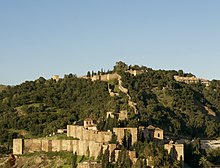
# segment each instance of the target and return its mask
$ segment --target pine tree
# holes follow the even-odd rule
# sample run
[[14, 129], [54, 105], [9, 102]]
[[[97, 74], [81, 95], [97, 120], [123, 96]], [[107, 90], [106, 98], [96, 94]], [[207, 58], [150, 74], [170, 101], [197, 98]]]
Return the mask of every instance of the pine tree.
[[72, 156], [72, 168], [76, 168], [77, 166], [77, 156], [76, 151]]

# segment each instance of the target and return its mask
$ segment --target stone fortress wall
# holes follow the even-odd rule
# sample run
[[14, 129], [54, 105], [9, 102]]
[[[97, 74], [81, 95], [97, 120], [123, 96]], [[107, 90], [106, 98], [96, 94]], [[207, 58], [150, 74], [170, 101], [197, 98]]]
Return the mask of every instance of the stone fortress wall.
[[93, 81], [99, 80], [104, 81], [108, 81], [118, 79], [118, 74], [117, 73], [114, 73], [110, 74], [106, 74], [100, 75], [96, 75], [89, 77], [83, 76], [83, 78], [87, 79], [91, 79]]
[[179, 82], [183, 82], [187, 84], [196, 84], [200, 82], [200, 83], [205, 85], [208, 86], [210, 85], [210, 81], [202, 78], [197, 78], [193, 76], [191, 77], [183, 77], [175, 75], [174, 78], [175, 80]]
[[111, 140], [112, 136], [112, 132], [110, 131], [100, 131], [87, 129], [82, 126], [74, 125], [67, 125], [67, 136], [69, 137], [78, 138], [79, 140], [94, 141], [100, 143], [107, 143]]
[[[109, 74], [98, 75], [90, 76], [92, 77], [83, 76], [83, 78], [87, 79], [91, 79], [93, 81], [99, 80], [104, 81], [117, 80], [119, 77], [120, 76], [116, 73], [107, 73]], [[138, 70], [130, 70], [132, 69], [125, 71], [135, 76], [139, 75], [145, 72], [146, 71]]]
[[138, 141], [138, 129], [136, 128], [129, 128], [125, 127], [127, 128], [113, 128], [113, 131], [117, 137], [118, 142], [121, 143], [122, 143], [122, 141], [124, 137], [126, 131], [130, 133], [131, 134], [132, 144], [133, 144]]
[[180, 144], [174, 143], [170, 142], [172, 143], [166, 144], [165, 143], [164, 147], [168, 152], [168, 153], [171, 157], [171, 158], [175, 159], [179, 161], [183, 164], [184, 164], [184, 144]]
[[[56, 152], [65, 151], [70, 152], [77, 153], [77, 155], [81, 155], [93, 157], [95, 159], [97, 158], [101, 150], [104, 152], [107, 148], [109, 150], [110, 154], [115, 155], [115, 159], [117, 160], [117, 152], [119, 152], [116, 147], [116, 144], [109, 144], [112, 138], [113, 132], [117, 137], [117, 141], [122, 144], [122, 141], [126, 133], [129, 133], [131, 136], [131, 143], [133, 144], [138, 141], [138, 140], [142, 134], [146, 140], [156, 140], [163, 141], [164, 133], [162, 129], [156, 127], [150, 126], [146, 127], [132, 128], [127, 127], [125, 128], [113, 128], [113, 131], [100, 131], [94, 130], [95, 124], [94, 126], [92, 120], [84, 120], [84, 126], [78, 125], [67, 125], [67, 137], [72, 137], [77, 139], [71, 140], [59, 140], [37, 139], [13, 139], [13, 154], [17, 155], [21, 154], [45, 151], [43, 152]], [[183, 144], [170, 144], [165, 144], [164, 148], [167, 149], [170, 155], [178, 160], [183, 161], [184, 159], [184, 148]], [[135, 162], [136, 158], [136, 154], [135, 151], [128, 151], [131, 160]]]
[[[109, 148], [111, 153], [116, 147], [117, 146], [114, 144], [109, 144], [110, 139], [111, 141], [112, 136], [112, 132], [110, 131], [99, 131], [87, 129], [83, 126], [73, 125], [68, 125], [67, 128], [67, 136], [69, 137], [78, 138], [75, 140], [58, 140], [36, 139], [14, 139], [13, 142], [13, 154], [21, 154], [37, 152], [41, 151], [48, 152], [57, 152], [62, 151], [75, 152], [79, 155], [88, 155], [88, 152], [91, 157], [92, 157], [96, 158], [100, 152], [101, 148], [105, 149]], [[117, 136], [117, 140], [121, 143], [126, 131], [130, 132], [132, 136], [132, 144], [138, 140], [138, 129], [136, 128], [114, 128], [113, 131]]]
[[70, 152], [77, 153], [77, 155], [81, 155], [97, 158], [101, 149], [103, 148], [103, 150], [104, 150], [108, 148], [112, 150], [114, 149], [115, 144], [111, 144], [105, 145], [103, 143], [99, 143], [94, 141], [80, 140], [55, 140], [37, 139], [14, 139], [13, 142], [13, 154], [23, 154], [43, 151], [44, 152], [56, 152], [65, 151]]
[[[97, 151], [99, 152], [101, 148], [104, 145], [108, 145], [111, 140], [113, 132], [109, 131], [99, 131], [86, 128], [84, 126], [74, 125], [67, 125], [67, 137], [72, 137], [77, 139], [75, 140], [58, 140], [36, 139], [14, 139], [13, 144], [13, 153], [15, 154], [19, 154], [28, 153], [36, 151], [44, 151], [46, 152], [51, 151], [53, 152], [58, 151], [62, 151], [77, 152], [77, 154], [82, 155], [86, 155], [86, 152], [90, 151], [91, 156], [97, 157]], [[126, 131], [130, 133], [131, 135], [132, 140], [132, 144], [133, 144], [138, 141], [138, 131], [148, 131], [145, 129], [141, 130], [137, 128], [113, 128], [113, 131], [117, 137], [117, 142], [118, 140], [121, 144], [124, 137]]]

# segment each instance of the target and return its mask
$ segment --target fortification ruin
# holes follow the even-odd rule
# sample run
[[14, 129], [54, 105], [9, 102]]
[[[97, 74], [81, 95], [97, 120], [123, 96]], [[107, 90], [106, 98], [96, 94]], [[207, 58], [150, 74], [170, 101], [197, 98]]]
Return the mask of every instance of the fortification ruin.
[[96, 162], [97, 161], [90, 161], [86, 162], [78, 163], [77, 168], [100, 168], [103, 166], [101, 164]]
[[172, 140], [169, 144], [165, 144], [164, 147], [168, 152], [168, 153], [172, 159], [180, 161], [183, 165], [184, 161], [184, 144], [182, 144], [174, 143]]
[[17, 155], [18, 154], [23, 154], [37, 152], [42, 152], [40, 151], [49, 152], [56, 152], [65, 151], [70, 152], [77, 153], [77, 155], [81, 155], [88, 156], [96, 158], [99, 154], [99, 152], [101, 149], [102, 148], [107, 148], [107, 146], [102, 143], [94, 142], [96, 141], [76, 140], [57, 140], [37, 139], [14, 139], [13, 142], [13, 154]]
[[130, 134], [131, 135], [132, 143], [133, 144], [138, 141], [138, 129], [136, 128], [113, 128], [113, 131], [117, 137], [118, 142], [121, 143], [122, 143], [122, 141], [126, 133], [126, 132]]
[[[98, 131], [93, 127], [97, 127], [92, 120], [88, 118], [83, 121], [74, 123], [76, 125], [67, 125], [67, 129], [60, 129], [67, 132], [67, 137], [72, 137], [72, 140], [68, 139], [61, 140], [39, 139], [13, 139], [13, 154], [18, 155], [29, 153], [45, 151], [43, 152], [56, 152], [65, 151], [75, 153], [78, 155], [82, 155], [91, 157], [95, 159], [99, 156], [101, 150], [102, 151], [109, 150], [110, 158], [114, 157], [116, 162], [117, 161], [120, 151], [116, 146], [116, 144], [111, 144], [110, 142], [112, 138], [113, 133], [115, 134], [119, 143], [122, 144], [125, 137], [129, 135], [131, 140], [131, 144], [133, 144], [139, 140], [141, 134], [147, 140], [163, 140], [163, 130], [159, 128], [152, 126], [147, 127], [131, 128], [113, 128], [113, 131]], [[184, 161], [184, 148], [183, 144], [177, 144], [171, 143], [169, 144], [165, 144], [164, 147], [173, 158], [180, 161]], [[127, 151], [129, 156], [133, 163], [137, 162], [136, 151]], [[85, 164], [81, 164], [82, 168], [84, 166], [92, 165], [89, 163]]]
[[128, 118], [128, 114], [127, 110], [123, 110], [118, 113], [112, 112], [107, 112], [106, 114], [106, 118], [115, 118], [121, 121], [129, 119]]
[[145, 129], [144, 134], [145, 132], [145, 137], [149, 140], [163, 140], [164, 138], [164, 131], [161, 129], [157, 127], [155, 127], [151, 125], [146, 128]]
[[208, 86], [210, 85], [210, 81], [202, 78], [196, 78], [195, 76], [189, 77], [183, 77], [175, 75], [174, 78], [175, 80], [179, 82], [183, 82], [187, 84], [195, 84], [200, 83], [205, 85]]

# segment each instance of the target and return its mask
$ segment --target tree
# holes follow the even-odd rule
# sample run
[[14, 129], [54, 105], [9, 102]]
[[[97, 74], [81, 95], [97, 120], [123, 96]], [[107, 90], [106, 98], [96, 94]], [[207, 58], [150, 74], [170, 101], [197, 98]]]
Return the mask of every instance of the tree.
[[72, 168], [76, 168], [77, 166], [77, 156], [76, 151], [72, 156]]
[[114, 71], [117, 72], [123, 72], [127, 70], [128, 68], [128, 64], [127, 66], [124, 62], [120, 61], [115, 63], [117, 64], [114, 66]]
[[109, 142], [109, 143], [113, 144], [117, 144], [118, 143], [117, 138], [117, 136], [113, 131], [111, 139]]
[[91, 75], [90, 71], [87, 72], [87, 77], [90, 77]]
[[122, 146], [121, 152], [120, 150], [119, 155], [117, 163], [119, 168], [131, 168], [132, 166], [132, 162], [130, 158], [127, 150], [123, 147]]
[[103, 156], [102, 154], [102, 158], [101, 162], [102, 168], [109, 168], [110, 166], [109, 157], [110, 159], [109, 149], [107, 148], [104, 152]]
[[211, 164], [203, 155], [200, 159], [199, 164], [201, 167], [206, 168], [211, 168], [212, 165]]

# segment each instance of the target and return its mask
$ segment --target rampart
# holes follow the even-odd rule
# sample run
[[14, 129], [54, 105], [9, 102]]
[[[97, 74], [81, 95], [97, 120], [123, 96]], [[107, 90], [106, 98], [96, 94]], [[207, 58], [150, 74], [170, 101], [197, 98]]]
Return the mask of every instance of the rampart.
[[91, 77], [90, 77], [92, 81], [100, 80], [103, 81], [108, 81], [118, 79], [118, 77], [117, 73], [112, 73], [114, 74], [109, 74], [99, 75], [95, 75]]
[[175, 144], [169, 143], [171, 144], [165, 144], [164, 147], [168, 152], [168, 153], [171, 157], [172, 158], [176, 160], [181, 161], [183, 164], [184, 160], [184, 144]]
[[140, 70], [134, 70], [130, 69], [130, 70], [125, 71], [135, 76], [139, 75], [145, 72], [146, 71]]
[[37, 152], [42, 152], [40, 151], [49, 152], [57, 152], [64, 151], [77, 153], [77, 155], [81, 155], [88, 156], [92, 157], [97, 158], [102, 147], [107, 148], [107, 145], [103, 146], [103, 143], [100, 143], [92, 141], [88, 141], [84, 140], [85, 141], [79, 140], [55, 140], [37, 139], [14, 139], [13, 142], [13, 154], [21, 154]]
[[107, 143], [111, 140], [112, 136], [112, 132], [110, 131], [105, 131], [107, 132], [102, 131], [98, 131], [90, 130], [87, 129], [82, 126], [74, 125], [67, 125], [67, 136], [69, 137], [78, 138], [79, 140], [94, 141], [100, 143]]
[[187, 84], [195, 84], [200, 82], [201, 83], [207, 86], [209, 86], [210, 82], [210, 81], [205, 79], [199, 78], [193, 77], [195, 76], [189, 77], [183, 77], [175, 75], [174, 78], [175, 80], [179, 82], [183, 82]]
[[122, 138], [123, 140], [126, 131], [128, 131], [131, 135], [132, 140], [132, 144], [135, 144], [133, 143], [137, 142], [138, 138], [138, 129], [136, 128], [113, 128], [113, 132], [116, 134], [117, 138], [117, 141], [118, 139], [119, 143], [122, 143]]
[[78, 163], [77, 168], [102, 168], [102, 167], [101, 163], [97, 163], [96, 161], [90, 161], [86, 162]]

